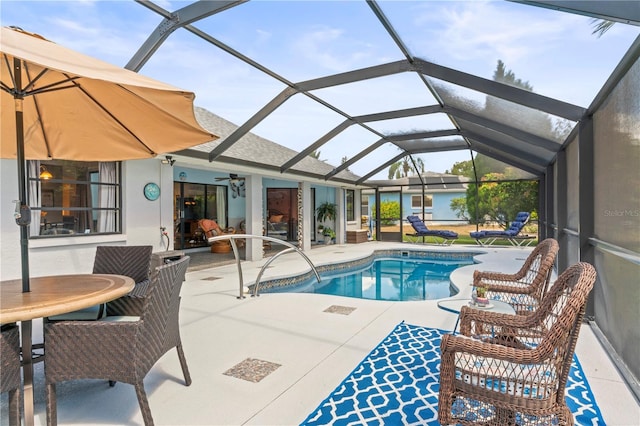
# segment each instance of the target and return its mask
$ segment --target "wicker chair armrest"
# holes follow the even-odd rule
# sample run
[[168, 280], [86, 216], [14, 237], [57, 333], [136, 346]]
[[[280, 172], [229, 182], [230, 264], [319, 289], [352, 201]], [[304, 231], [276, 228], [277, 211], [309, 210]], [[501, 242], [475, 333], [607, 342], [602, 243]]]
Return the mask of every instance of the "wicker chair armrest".
[[447, 355], [458, 353], [464, 353], [479, 357], [483, 357], [525, 364], [533, 364], [545, 361], [541, 352], [535, 349], [522, 349], [506, 346], [484, 342], [480, 340], [461, 335], [457, 335], [443, 334], [440, 348], [443, 359]]
[[487, 283], [494, 282], [512, 282], [517, 281], [523, 278], [524, 274], [518, 273], [510, 274], [497, 272], [487, 271], [483, 271], [475, 270], [473, 276], [473, 280], [474, 286], [479, 286]]
[[466, 306], [462, 306], [460, 313], [460, 329], [462, 334], [467, 335], [463, 330], [470, 328], [473, 323], [484, 324], [482, 325], [488, 326], [507, 327], [515, 329], [526, 328], [526, 329], [537, 326], [532, 317], [528, 316], [499, 313], [488, 311], [483, 311]]
[[535, 293], [536, 287], [528, 284], [516, 281], [506, 281], [498, 282], [493, 280], [491, 281], [481, 281], [480, 285], [487, 289], [488, 292], [508, 293], [515, 294], [528, 294]]
[[[97, 342], [114, 337], [121, 338], [129, 334], [132, 338], [136, 332], [137, 323], [133, 322], [114, 322], [92, 321], [57, 321], [55, 322], [49, 322], [45, 323], [44, 328], [45, 333], [50, 334], [57, 343], [66, 340], [75, 340], [79, 338], [88, 337]], [[47, 351], [54, 342], [46, 341]]]
[[141, 316], [146, 298], [139, 296], [127, 295], [107, 303], [107, 316]]

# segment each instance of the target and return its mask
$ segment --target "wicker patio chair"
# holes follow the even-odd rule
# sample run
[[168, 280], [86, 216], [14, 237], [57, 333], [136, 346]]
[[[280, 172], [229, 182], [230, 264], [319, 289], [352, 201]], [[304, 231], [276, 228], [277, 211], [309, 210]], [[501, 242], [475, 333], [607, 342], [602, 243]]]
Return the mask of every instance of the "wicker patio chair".
[[178, 260], [159, 267], [153, 273], [144, 302], [144, 307], [139, 317], [110, 317], [97, 321], [69, 321], [45, 323], [44, 328], [46, 351], [45, 373], [47, 425], [57, 425], [56, 390], [56, 383], [69, 380], [88, 379], [103, 379], [116, 382], [122, 382], [134, 385], [145, 425], [154, 425], [143, 382], [144, 378], [160, 357], [173, 347], [177, 349], [186, 385], [190, 386], [191, 380], [179, 337], [178, 316], [180, 301], [179, 294], [190, 258], [186, 256]]
[[[538, 310], [530, 315], [516, 315], [500, 314], [463, 307], [461, 311], [461, 335], [444, 335], [441, 344], [441, 366], [438, 416], [441, 424], [454, 424], [513, 425], [517, 424], [538, 425], [573, 425], [573, 416], [565, 402], [565, 388], [588, 297], [596, 279], [596, 271], [589, 263], [578, 263], [566, 269], [545, 296]], [[490, 330], [491, 335], [477, 336]], [[529, 339], [521, 337], [527, 335], [536, 336]]]
[[490, 299], [502, 301], [512, 305], [517, 314], [527, 314], [533, 312], [538, 306], [548, 287], [554, 264], [559, 248], [558, 243], [553, 238], [548, 238], [539, 243], [527, 258], [518, 272], [511, 274], [487, 271], [474, 271], [473, 286], [487, 288], [486, 297]]
[[209, 219], [200, 219], [198, 223], [199, 228], [203, 230], [206, 239], [211, 248], [211, 253], [227, 253], [232, 251], [232, 248], [230, 240], [209, 241], [209, 238], [225, 235], [230, 235], [235, 233], [235, 228], [231, 227], [221, 228], [215, 220]]
[[47, 318], [50, 321], [87, 320], [96, 320], [108, 315], [140, 315], [149, 282], [149, 276], [153, 246], [97, 246], [93, 268], [93, 274], [114, 274], [128, 276], [136, 282], [134, 289], [128, 294], [108, 304], [101, 304], [80, 310], [54, 316]]
[[0, 393], [8, 392], [9, 402], [9, 408], [8, 412], [9, 418], [9, 426], [20, 426], [20, 400], [21, 378], [20, 343], [19, 330], [16, 324], [1, 325], [0, 346]]
[[136, 284], [133, 290], [126, 295], [106, 304], [106, 316], [137, 316], [141, 314], [145, 296], [150, 282], [151, 265], [153, 246], [98, 246], [96, 252], [93, 273], [100, 274], [113, 274], [124, 275], [133, 278]]

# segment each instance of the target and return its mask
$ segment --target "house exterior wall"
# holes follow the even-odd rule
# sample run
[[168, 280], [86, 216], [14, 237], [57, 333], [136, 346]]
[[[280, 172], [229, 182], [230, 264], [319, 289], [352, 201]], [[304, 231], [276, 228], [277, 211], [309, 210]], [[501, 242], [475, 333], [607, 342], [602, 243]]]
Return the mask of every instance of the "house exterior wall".
[[[122, 162], [122, 212], [123, 233], [112, 235], [81, 235], [70, 237], [29, 239], [29, 263], [31, 276], [56, 275], [78, 273], [88, 273], [92, 271], [96, 245], [152, 245], [155, 251], [165, 250], [159, 226], [172, 227], [172, 175], [158, 159]], [[7, 208], [0, 209], [0, 228], [1, 232], [0, 247], [0, 280], [21, 278], [20, 231], [13, 218], [13, 200], [17, 199], [17, 172], [15, 160], [0, 160], [0, 176], [1, 184], [0, 203]], [[161, 186], [161, 198], [152, 202], [147, 200], [142, 193], [145, 184], [153, 181]]]
[[[228, 173], [212, 171], [208, 162], [199, 169], [197, 165], [185, 166], [163, 164], [159, 159], [122, 161], [122, 233], [110, 235], [84, 235], [29, 239], [29, 263], [31, 277], [55, 274], [91, 273], [97, 245], [152, 245], [154, 251], [162, 251], [167, 249], [160, 227], [166, 228], [170, 238], [169, 250], [173, 248], [173, 224], [174, 205], [173, 182], [181, 180], [192, 183], [221, 184], [226, 183], [214, 181], [216, 177], [228, 177]], [[5, 208], [0, 209], [0, 280], [17, 279], [21, 277], [20, 232], [14, 220], [14, 201], [19, 197], [16, 183], [17, 169], [15, 160], [1, 159], [0, 164], [0, 202]], [[228, 221], [231, 226], [237, 226], [246, 216], [246, 197], [234, 197], [228, 196]], [[312, 184], [316, 191], [316, 202], [321, 203], [325, 201], [336, 203], [336, 187]], [[149, 182], [156, 182], [161, 188], [160, 198], [154, 202], [144, 198], [143, 187]], [[262, 191], [267, 185], [282, 187], [298, 187], [298, 182], [264, 178]], [[263, 218], [266, 213], [262, 206]]]
[[[434, 224], [440, 221], [446, 222], [447, 221], [459, 220], [454, 211], [449, 207], [452, 199], [466, 196], [466, 192], [462, 191], [458, 192], [427, 192], [424, 194], [432, 196], [432, 207], [425, 207], [425, 220], [433, 221]], [[404, 220], [408, 215], [415, 215], [422, 216], [422, 207], [413, 208], [411, 202], [412, 196], [422, 194], [415, 192], [402, 192], [402, 205], [403, 211], [401, 216]], [[380, 192], [381, 201], [398, 201], [397, 192], [391, 193]], [[367, 194], [369, 206], [371, 210], [375, 204], [375, 194]], [[373, 213], [370, 211], [366, 212], [364, 211], [361, 213], [369, 216]]]

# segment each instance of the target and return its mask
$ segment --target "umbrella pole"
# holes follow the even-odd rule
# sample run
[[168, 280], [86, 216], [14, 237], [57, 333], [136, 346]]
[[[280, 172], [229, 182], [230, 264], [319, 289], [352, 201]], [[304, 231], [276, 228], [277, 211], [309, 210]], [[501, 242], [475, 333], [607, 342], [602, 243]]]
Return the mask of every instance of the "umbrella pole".
[[[27, 205], [26, 176], [27, 178], [24, 144], [23, 115], [23, 98], [20, 93], [22, 89], [22, 65], [20, 59], [14, 57], [14, 75], [16, 91], [19, 92], [14, 96], [15, 108], [16, 131], [17, 154], [18, 192], [19, 197], [16, 215], [16, 220], [20, 228], [21, 257], [22, 269], [22, 287], [24, 293], [30, 291], [29, 278], [29, 269], [28, 234], [31, 215]], [[27, 217], [21, 216], [27, 215]]]
[[[30, 292], [29, 275], [29, 255], [28, 248], [29, 226], [31, 218], [31, 214], [26, 202], [27, 198], [26, 183], [26, 162], [24, 150], [23, 107], [23, 97], [15, 94], [15, 107], [16, 129], [18, 185], [18, 193], [19, 197], [16, 216], [16, 220], [20, 228], [21, 261], [22, 267], [22, 292]], [[34, 422], [33, 368], [32, 359], [32, 321], [21, 321], [21, 329], [23, 372], [24, 421], [26, 426], [32, 426]], [[14, 70], [15, 86], [18, 92], [22, 89], [21, 80], [22, 72], [22, 65], [20, 59], [14, 58]], [[25, 213], [29, 217], [22, 217]]]

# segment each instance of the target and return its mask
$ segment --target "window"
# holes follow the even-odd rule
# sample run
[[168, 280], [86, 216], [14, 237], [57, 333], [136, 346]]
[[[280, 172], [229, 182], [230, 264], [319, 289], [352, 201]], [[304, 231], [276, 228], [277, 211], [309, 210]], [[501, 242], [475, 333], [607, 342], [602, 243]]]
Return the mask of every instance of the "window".
[[363, 215], [366, 214], [368, 214], [369, 208], [369, 195], [362, 193], [361, 196], [361, 210]]
[[42, 236], [58, 237], [79, 234], [121, 233], [121, 209], [120, 162], [85, 162], [53, 160], [51, 161], [28, 161], [28, 190], [29, 204], [32, 210], [31, 237]]
[[424, 204], [421, 203], [422, 197], [421, 195], [412, 195], [411, 200], [411, 205], [414, 209], [418, 208], [427, 207], [432, 207], [432, 196], [430, 195], [425, 195], [424, 198]]
[[346, 219], [349, 223], [349, 221], [354, 221], [355, 219], [355, 190], [346, 190]]

